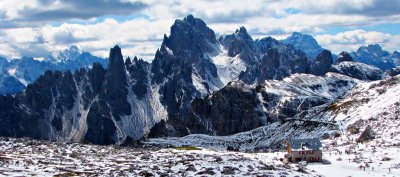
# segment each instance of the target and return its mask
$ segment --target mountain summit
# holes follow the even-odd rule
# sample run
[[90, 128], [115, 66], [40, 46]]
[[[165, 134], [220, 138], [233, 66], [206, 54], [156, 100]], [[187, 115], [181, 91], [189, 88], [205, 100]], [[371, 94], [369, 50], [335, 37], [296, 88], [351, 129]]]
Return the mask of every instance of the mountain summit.
[[281, 41], [285, 44], [290, 44], [294, 46], [297, 49], [304, 51], [311, 60], [315, 59], [323, 50], [323, 49], [318, 43], [311, 35], [305, 34], [298, 32], [294, 32], [286, 39], [285, 39]]
[[384, 71], [395, 67], [393, 59], [389, 52], [383, 50], [379, 44], [370, 44], [372, 45], [364, 46], [360, 47], [357, 51], [351, 53], [351, 55], [355, 60], [356, 61], [360, 62], [377, 67]]

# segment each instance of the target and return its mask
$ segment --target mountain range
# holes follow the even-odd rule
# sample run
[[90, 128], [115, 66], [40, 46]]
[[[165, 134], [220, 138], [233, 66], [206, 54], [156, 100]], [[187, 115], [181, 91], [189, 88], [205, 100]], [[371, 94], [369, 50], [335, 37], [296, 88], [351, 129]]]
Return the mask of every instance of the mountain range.
[[48, 70], [55, 71], [57, 70], [62, 71], [66, 71], [68, 70], [73, 71], [85, 67], [91, 67], [96, 61], [106, 67], [108, 60], [98, 57], [92, 55], [88, 52], [82, 52], [79, 48], [75, 46], [71, 46], [70, 48], [46, 57], [42, 60], [38, 60], [31, 57], [23, 57], [19, 59], [8, 60], [0, 57], [0, 94], [14, 94], [25, 89], [28, 84], [34, 81], [42, 75]]
[[[360, 83], [384, 79], [386, 76], [381, 69], [390, 68], [388, 63], [396, 64], [397, 53], [390, 54], [375, 46], [349, 53], [343, 52], [334, 60], [332, 53], [322, 48], [309, 36], [295, 33], [286, 40], [279, 41], [270, 37], [254, 40], [243, 26], [233, 33], [217, 38], [214, 32], [200, 19], [189, 15], [182, 20], [176, 20], [170, 30], [170, 35], [165, 35], [160, 48], [156, 51], [154, 60], [150, 63], [136, 57], [124, 59], [121, 48], [117, 46], [111, 48], [108, 61], [95, 57], [85, 52], [78, 52], [77, 48], [71, 48], [54, 60], [45, 60], [46, 64], [61, 68], [46, 71], [22, 91], [15, 94], [0, 96], [0, 136], [29, 137], [50, 140], [79, 142], [86, 141], [97, 144], [123, 144], [149, 137], [180, 136], [191, 134], [228, 135], [252, 130], [259, 127], [286, 121], [316, 110], [343, 97]], [[12, 76], [23, 76], [17, 73], [32, 73], [28, 70], [22, 71], [16, 69]], [[387, 58], [382, 62], [373, 62], [383, 58]], [[370, 52], [374, 57], [367, 57]]]

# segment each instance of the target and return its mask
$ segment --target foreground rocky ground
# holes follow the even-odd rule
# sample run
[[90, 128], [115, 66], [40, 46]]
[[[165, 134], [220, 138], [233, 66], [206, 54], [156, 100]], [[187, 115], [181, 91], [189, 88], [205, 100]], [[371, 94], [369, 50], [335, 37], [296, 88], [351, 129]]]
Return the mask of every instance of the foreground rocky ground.
[[302, 176], [307, 174], [297, 172], [295, 165], [292, 166], [288, 165], [284, 166], [277, 157], [281, 156], [281, 153], [250, 153], [245, 153], [207, 150], [192, 150], [196, 148], [180, 149], [182, 150], [169, 148], [165, 149], [120, 147], [116, 146], [102, 146], [71, 143], [61, 143], [41, 141], [26, 139], [0, 138], [0, 176], [76, 176], [177, 176], [282, 176]]
[[0, 138], [0, 176], [354, 176], [400, 176], [400, 159], [398, 155], [400, 148], [383, 142], [374, 140], [365, 144], [352, 143], [346, 135], [336, 139], [324, 140], [324, 160], [331, 164], [313, 163], [303, 168], [303, 172], [299, 172], [298, 164], [284, 164], [279, 159], [284, 156], [284, 152], [257, 153], [247, 153], [200, 149], [194, 147], [180, 148], [138, 148], [114, 146], [101, 146], [85, 144], [48, 142], [28, 139]]

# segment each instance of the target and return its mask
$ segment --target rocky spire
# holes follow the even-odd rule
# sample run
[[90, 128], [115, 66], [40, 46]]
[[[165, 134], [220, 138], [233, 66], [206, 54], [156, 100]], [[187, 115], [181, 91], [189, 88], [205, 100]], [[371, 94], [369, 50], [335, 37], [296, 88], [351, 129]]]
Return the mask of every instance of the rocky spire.
[[350, 54], [344, 51], [342, 52], [341, 52], [336, 60], [336, 63], [339, 64], [340, 62], [347, 61], [354, 61], [352, 57], [351, 58]]
[[258, 60], [259, 60], [260, 53], [259, 49], [254, 41], [248, 33], [245, 27], [243, 27], [243, 26], [238, 29], [232, 34], [224, 36], [219, 37], [219, 41], [227, 50], [228, 48], [228, 56], [233, 57], [239, 54], [240, 54], [242, 60], [247, 64], [252, 65]]
[[129, 56], [125, 61], [125, 63], [126, 67], [127, 67], [132, 64], [132, 62]]
[[328, 50], [323, 50], [316, 58], [315, 63], [313, 63], [312, 67], [312, 71], [311, 71], [314, 75], [321, 76], [328, 72], [330, 68], [333, 63], [333, 60], [331, 52]]
[[106, 75], [103, 84], [103, 89], [100, 96], [101, 98], [111, 102], [110, 106], [115, 106], [115, 109], [120, 109], [121, 112], [130, 112], [129, 105], [126, 100], [126, 95], [128, 94], [126, 86], [127, 86], [127, 78], [126, 71], [120, 47], [116, 45], [114, 48], [111, 48], [109, 56], [109, 62]]
[[176, 20], [174, 24], [172, 25], [171, 29], [171, 33], [168, 38], [165, 34], [163, 40], [162, 49], [167, 50], [167, 48], [172, 51], [175, 55], [182, 56], [196, 56], [200, 55], [205, 52], [213, 52], [214, 48], [209, 44], [216, 44], [217, 42], [214, 31], [207, 27], [204, 21], [198, 18], [194, 18], [193, 15], [189, 15], [182, 20]]

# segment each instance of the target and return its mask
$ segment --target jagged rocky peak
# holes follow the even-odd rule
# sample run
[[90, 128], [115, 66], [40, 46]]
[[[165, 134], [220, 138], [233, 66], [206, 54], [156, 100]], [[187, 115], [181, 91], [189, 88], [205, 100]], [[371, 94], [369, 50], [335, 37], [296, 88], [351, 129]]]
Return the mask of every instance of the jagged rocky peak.
[[291, 34], [287, 39], [283, 40], [284, 43], [292, 44], [296, 47], [297, 46], [301, 44], [299, 43], [303, 43], [306, 42], [306, 45], [311, 46], [315, 48], [320, 47], [318, 43], [311, 35], [305, 34], [299, 32], [295, 32]]
[[129, 112], [130, 110], [129, 105], [126, 100], [127, 90], [127, 78], [126, 71], [123, 58], [120, 47], [117, 45], [110, 49], [109, 59], [109, 63], [107, 69], [107, 71], [103, 85], [103, 89], [99, 97], [116, 104], [114, 106], [122, 112]]
[[384, 71], [395, 67], [394, 60], [393, 56], [387, 51], [383, 50], [379, 44], [370, 44], [372, 45], [364, 46], [360, 47], [357, 51], [351, 53], [351, 55], [354, 59], [356, 61], [375, 66]]
[[228, 35], [222, 36], [220, 36], [219, 40], [221, 43], [223, 45], [227, 47], [229, 47], [229, 46], [233, 41], [238, 40], [249, 41], [253, 41], [252, 37], [249, 35], [246, 28], [242, 26], [233, 33]]
[[387, 51], [384, 51], [380, 45], [378, 44], [371, 44], [367, 46], [363, 46], [361, 47], [356, 51], [361, 52], [366, 52], [378, 54], [378, 55], [387, 54]]
[[[133, 60], [135, 62], [139, 61], [138, 60], [137, 56], [135, 56]], [[140, 60], [142, 60], [141, 58]]]
[[243, 26], [242, 26], [238, 29], [236, 29], [235, 33], [239, 35], [244, 37], [245, 38], [251, 38], [251, 37], [248, 33], [246, 28]]
[[337, 64], [344, 61], [354, 61], [350, 54], [344, 51], [342, 52], [341, 52], [336, 60], [336, 62]]
[[117, 85], [127, 85], [122, 83], [123, 82], [127, 81], [126, 80], [126, 75], [123, 57], [122, 55], [121, 48], [117, 45], [110, 49], [109, 58], [109, 63], [107, 69], [107, 77], [109, 77], [111, 79], [119, 79], [117, 80], [110, 80], [113, 81], [117, 82], [121, 81], [121, 83]]
[[148, 90], [148, 83], [149, 79], [148, 75], [150, 70], [150, 63], [147, 62], [140, 58], [139, 59], [135, 56], [132, 61], [129, 57], [128, 57], [125, 62], [126, 68], [128, 72], [130, 77], [129, 80], [132, 86], [132, 90], [135, 95], [139, 98], [144, 98], [144, 97]]
[[285, 44], [290, 44], [294, 46], [297, 49], [304, 51], [310, 59], [314, 59], [317, 55], [321, 53], [323, 49], [318, 43], [311, 35], [305, 34], [299, 32], [295, 32], [286, 39], [281, 41]]
[[323, 50], [316, 58], [314, 63], [313, 63], [311, 67], [312, 67], [311, 70], [314, 75], [321, 76], [328, 72], [330, 68], [333, 63], [333, 60], [331, 52], [328, 50]]
[[[206, 96], [212, 92], [223, 87], [222, 83], [218, 76], [217, 69], [211, 58], [215, 54], [220, 54], [220, 50], [214, 32], [201, 20], [190, 15], [182, 20], [176, 20], [171, 29], [171, 33], [169, 36], [165, 35], [160, 49], [156, 53], [155, 58], [151, 64], [150, 75], [151, 79], [151, 83], [157, 85], [160, 96], [160, 101], [167, 110], [169, 119], [166, 122], [167, 125], [177, 129], [183, 126], [173, 122], [180, 122], [184, 118], [188, 111], [190, 104], [193, 98]], [[155, 128], [150, 131], [154, 132], [160, 132], [159, 128], [166, 127], [159, 124]]]
[[260, 53], [259, 49], [256, 44], [252, 38], [248, 33], [245, 27], [241, 27], [235, 31], [235, 33], [228, 35], [222, 36], [219, 38], [219, 42], [228, 50], [228, 56], [233, 57], [237, 56], [235, 55], [240, 55], [241, 60], [242, 60], [247, 64], [254, 64], [254, 62], [258, 61], [260, 57]]
[[165, 34], [161, 49], [161, 52], [165, 51], [169, 52], [169, 50], [178, 56], [193, 56], [200, 55], [204, 53], [210, 53], [215, 52], [215, 48], [213, 45], [217, 43], [216, 37], [214, 31], [209, 28], [203, 20], [196, 18], [192, 15], [189, 15], [182, 20], [176, 20], [171, 29], [171, 33], [168, 38]]
[[256, 45], [257, 45], [262, 53], [266, 53], [268, 49], [273, 48], [277, 48], [285, 44], [283, 44], [283, 43], [271, 37], [264, 37], [266, 38], [258, 39], [255, 41]]
[[79, 59], [79, 55], [81, 55], [83, 53], [82, 50], [77, 47], [78, 46], [72, 45], [74, 46], [70, 46], [69, 50], [68, 48], [58, 52], [59, 53], [53, 53], [53, 56], [50, 58], [55, 62], [62, 62], [71, 61]]
[[297, 50], [290, 46], [284, 46], [286, 47], [268, 49], [266, 53], [263, 57], [260, 66], [262, 66], [260, 72], [259, 79], [259, 83], [265, 80], [274, 79], [282, 79], [291, 75], [295, 73], [309, 73], [310, 68], [309, 63], [307, 58], [303, 52]]
[[[191, 15], [189, 15], [182, 20], [176, 20], [174, 24], [171, 27], [171, 31], [169, 36], [165, 35], [161, 47], [157, 51], [151, 67], [153, 82], [159, 83], [163, 82], [163, 79], [171, 80], [172, 82], [176, 82], [181, 79], [188, 83], [193, 82], [192, 77], [201, 78], [197, 80], [215, 80], [218, 76], [216, 67], [211, 62], [209, 59], [209, 54], [213, 55], [219, 53], [220, 51], [218, 47], [214, 31], [207, 27], [207, 25], [200, 19], [196, 18]], [[201, 83], [197, 85], [203, 88], [203, 84], [207, 91], [207, 84]], [[217, 83], [213, 83], [213, 85], [222, 85]], [[171, 76], [175, 76], [177, 78], [171, 78]]]
[[117, 45], [115, 46], [114, 47], [110, 49], [109, 58], [109, 63], [108, 68], [116, 66], [123, 66], [124, 61], [122, 55], [121, 48]]
[[261, 61], [252, 66], [247, 68], [247, 70], [239, 75], [239, 79], [243, 81], [248, 84], [261, 83], [267, 80], [272, 79], [276, 79], [280, 80], [295, 73], [310, 73], [310, 63], [306, 55], [303, 51], [296, 49], [291, 45], [286, 45], [269, 37], [259, 40], [256, 42], [260, 49], [262, 54]]
[[144, 63], [151, 64], [145, 61], [141, 58], [139, 58], [136, 56], [134, 56], [132, 60], [130, 57], [127, 57], [125, 60], [126, 69], [127, 67], [127, 70], [130, 65], [136, 65], [142, 63]]
[[243, 40], [247, 40], [251, 41], [253, 40], [251, 36], [248, 34], [247, 29], [243, 26], [242, 25], [239, 29], [235, 29], [237, 30], [232, 34], [224, 36], [221, 36], [220, 39], [223, 44], [228, 44], [234, 39]]
[[128, 66], [132, 64], [132, 62], [130, 58], [131, 57], [127, 57], [127, 59], [125, 61], [125, 65]]

